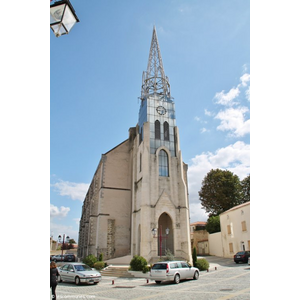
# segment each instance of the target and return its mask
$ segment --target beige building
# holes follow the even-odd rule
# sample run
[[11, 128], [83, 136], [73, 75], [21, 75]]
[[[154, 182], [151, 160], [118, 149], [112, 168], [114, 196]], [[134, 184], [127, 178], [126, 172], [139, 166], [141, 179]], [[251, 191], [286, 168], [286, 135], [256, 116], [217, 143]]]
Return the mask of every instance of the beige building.
[[189, 206], [187, 184], [187, 166], [182, 160], [178, 127], [176, 125], [174, 98], [171, 97], [169, 80], [165, 75], [155, 28], [152, 37], [147, 70], [143, 73], [140, 109], [138, 124], [129, 129], [129, 138], [106, 153], [102, 156], [91, 183], [83, 204], [79, 232], [78, 257], [82, 258], [90, 254], [98, 255], [103, 252], [104, 259], [115, 258], [130, 255], [141, 255], [151, 262], [164, 255], [167, 248], [177, 257], [191, 261], [189, 217]]
[[223, 252], [223, 257], [232, 258], [234, 254], [240, 251], [246, 250], [250, 250], [250, 201], [243, 204], [234, 207], [220, 214], [221, 237]]
[[209, 253], [209, 248], [208, 235], [209, 235], [205, 228], [206, 224], [206, 222], [196, 221], [198, 222], [195, 222], [190, 224], [191, 244], [191, 249], [196, 248], [197, 255], [208, 255]]

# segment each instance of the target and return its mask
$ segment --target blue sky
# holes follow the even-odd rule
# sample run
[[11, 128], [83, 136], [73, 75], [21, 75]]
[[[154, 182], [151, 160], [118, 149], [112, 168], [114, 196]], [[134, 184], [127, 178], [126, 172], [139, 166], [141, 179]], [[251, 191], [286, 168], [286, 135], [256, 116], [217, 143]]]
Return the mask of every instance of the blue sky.
[[163, 61], [165, 73], [169, 78], [171, 86], [171, 94], [175, 102], [177, 125], [179, 129], [183, 160], [190, 166], [188, 171], [191, 217], [191, 222], [206, 220], [206, 216], [201, 207], [198, 195], [203, 177], [213, 168], [229, 169], [242, 179], [250, 173], [250, 2], [237, 0], [200, 1], [196, 0], [182, 1], [139, 1], [88, 1], [71, 0], [80, 21], [71, 31], [69, 35], [57, 38], [50, 31], [50, 183], [50, 230], [55, 238], [59, 234], [65, 233], [77, 241], [78, 237], [78, 223], [85, 194], [100, 160], [101, 155], [128, 138], [128, 128], [136, 125], [138, 120], [139, 102], [142, 80], [142, 72], [146, 70], [153, 27], [155, 24]]

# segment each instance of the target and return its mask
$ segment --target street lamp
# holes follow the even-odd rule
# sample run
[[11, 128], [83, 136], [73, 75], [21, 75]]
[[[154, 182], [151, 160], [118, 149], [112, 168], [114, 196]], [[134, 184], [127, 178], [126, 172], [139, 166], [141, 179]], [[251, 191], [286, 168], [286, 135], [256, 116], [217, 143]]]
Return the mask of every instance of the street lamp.
[[[63, 240], [61, 248], [62, 250], [62, 254], [61, 254], [63, 257], [63, 252], [65, 240], [65, 234], [63, 234]], [[58, 237], [59, 244], [61, 242], [61, 238], [62, 238], [60, 234]], [[66, 237], [66, 241], [68, 244], [69, 240], [69, 236]]]
[[[69, 0], [62, 0], [60, 1], [56, 1], [51, 5], [50, 3], [50, 26], [56, 37], [58, 37], [65, 34], [68, 34], [74, 25], [79, 21], [78, 17], [77, 17], [74, 9]], [[52, 2], [54, 1], [49, 1]]]
[[[167, 227], [165, 231], [166, 235], [164, 237], [162, 234], [162, 225], [160, 225], [160, 229], [158, 239], [159, 237], [159, 241], [160, 259], [162, 255], [162, 241], [163, 239], [167, 239], [168, 233], [169, 235], [170, 229], [168, 228]], [[152, 231], [153, 237], [153, 238], [157, 238], [156, 233], [157, 235], [157, 228], [154, 228], [150, 231]], [[165, 247], [166, 249], [166, 244]]]

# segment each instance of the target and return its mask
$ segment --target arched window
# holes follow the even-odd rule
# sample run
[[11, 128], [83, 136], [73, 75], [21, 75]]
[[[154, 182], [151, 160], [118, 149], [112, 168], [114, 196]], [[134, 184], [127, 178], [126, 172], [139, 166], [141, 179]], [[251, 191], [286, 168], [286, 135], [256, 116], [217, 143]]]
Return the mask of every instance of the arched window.
[[164, 140], [169, 141], [169, 125], [167, 121], [165, 121], [164, 124]]
[[155, 123], [155, 139], [160, 139], [160, 121], [156, 120]]
[[163, 176], [168, 177], [169, 175], [169, 171], [168, 156], [165, 150], [160, 150], [159, 155], [159, 176]]

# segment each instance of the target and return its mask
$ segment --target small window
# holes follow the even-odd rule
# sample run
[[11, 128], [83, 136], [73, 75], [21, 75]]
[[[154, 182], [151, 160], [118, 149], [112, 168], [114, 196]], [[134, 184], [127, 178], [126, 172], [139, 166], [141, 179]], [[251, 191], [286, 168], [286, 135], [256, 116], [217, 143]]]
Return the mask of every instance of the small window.
[[229, 243], [229, 249], [230, 253], [231, 253], [235, 252], [233, 250], [233, 243]]
[[142, 153], [140, 153], [140, 173], [142, 170]]
[[165, 141], [169, 141], [169, 126], [168, 122], [165, 121], [164, 124], [164, 139]]
[[169, 175], [168, 159], [168, 155], [167, 155], [166, 151], [162, 150], [160, 150], [159, 155], [159, 176], [163, 176], [168, 177]]
[[161, 135], [160, 132], [160, 121], [156, 120], [155, 123], [155, 139], [159, 139], [159, 141], [161, 137], [159, 136]]
[[231, 234], [231, 225], [227, 225], [227, 230], [228, 234]]
[[242, 226], [242, 231], [247, 231], [246, 222], [247, 221], [243, 221], [241, 222]]
[[182, 268], [188, 268], [189, 267], [187, 263], [183, 262], [181, 262]]

